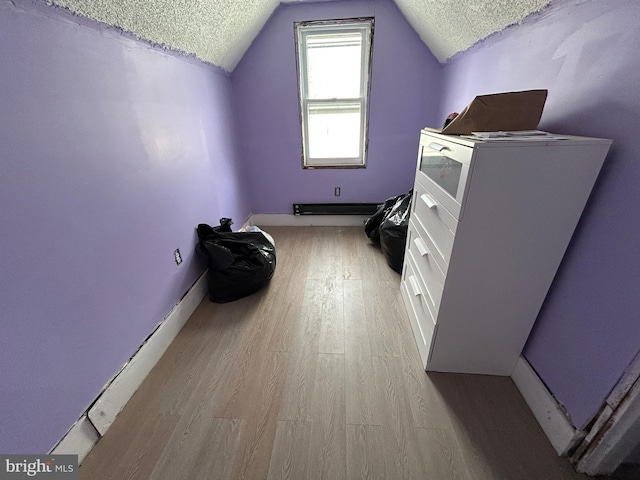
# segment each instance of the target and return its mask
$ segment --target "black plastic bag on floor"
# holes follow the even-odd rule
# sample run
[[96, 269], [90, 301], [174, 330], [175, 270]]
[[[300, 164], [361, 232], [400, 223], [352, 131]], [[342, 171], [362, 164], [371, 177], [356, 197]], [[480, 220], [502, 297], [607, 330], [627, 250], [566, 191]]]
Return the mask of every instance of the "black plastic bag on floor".
[[395, 204], [403, 195], [399, 195], [388, 199], [382, 204], [378, 206], [378, 209], [375, 214], [368, 218], [365, 224], [364, 230], [367, 237], [377, 244], [380, 244], [380, 225], [391, 209]]
[[396, 272], [401, 273], [403, 265], [412, 198], [412, 189], [408, 194], [398, 197], [395, 203], [390, 209], [380, 225], [380, 244], [383, 253], [389, 266]]
[[206, 224], [199, 224], [196, 229], [200, 241], [196, 247], [197, 252], [207, 257], [208, 263], [209, 298], [212, 302], [223, 303], [233, 301], [256, 292], [266, 285], [275, 272], [276, 262], [275, 247], [262, 232], [231, 232], [231, 219], [221, 218], [220, 226], [212, 227]]

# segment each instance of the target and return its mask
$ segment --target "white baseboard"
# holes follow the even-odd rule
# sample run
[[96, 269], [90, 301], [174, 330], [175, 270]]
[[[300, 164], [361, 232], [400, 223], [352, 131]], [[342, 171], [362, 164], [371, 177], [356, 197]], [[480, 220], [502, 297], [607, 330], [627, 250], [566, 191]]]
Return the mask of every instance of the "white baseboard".
[[106, 387], [89, 410], [75, 423], [57, 445], [52, 449], [51, 454], [77, 454], [79, 465], [85, 459], [102, 435], [106, 432], [122, 409], [172, 342], [207, 293], [207, 277], [205, 272], [194, 284], [180, 301], [174, 307], [152, 334], [131, 359]]
[[576, 430], [563, 407], [551, 393], [524, 357], [520, 357], [511, 376], [513, 381], [517, 387], [551, 443], [559, 456], [566, 456], [584, 436], [583, 432]]
[[604, 407], [584, 442], [589, 444], [586, 450], [578, 460], [576, 467], [577, 471], [591, 476], [602, 475], [610, 475], [623, 463], [635, 464], [637, 460], [638, 434], [640, 423], [640, 381], [636, 381], [632, 388], [628, 390], [628, 395], [623, 398], [615, 412], [607, 403]]
[[50, 453], [52, 455], [58, 455], [69, 454], [78, 455], [78, 463], [80, 465], [98, 441], [100, 437], [96, 430], [88, 419], [84, 414], [71, 428], [65, 436]]
[[249, 219], [247, 223], [261, 227], [274, 226], [358, 226], [362, 227], [369, 216], [363, 215], [304, 215], [282, 214], [253, 214]]
[[183, 298], [175, 306], [151, 336], [142, 346], [105, 389], [88, 412], [89, 419], [101, 436], [106, 432], [122, 409], [164, 353], [206, 294], [207, 290], [206, 271], [195, 283]]

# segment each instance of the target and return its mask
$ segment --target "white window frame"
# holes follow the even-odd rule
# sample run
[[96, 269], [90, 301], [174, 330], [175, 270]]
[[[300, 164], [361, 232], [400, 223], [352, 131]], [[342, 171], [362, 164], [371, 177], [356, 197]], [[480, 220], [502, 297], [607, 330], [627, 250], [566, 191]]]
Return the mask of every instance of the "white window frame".
[[[368, 142], [368, 118], [372, 51], [373, 47], [374, 18], [356, 18], [343, 20], [320, 21], [298, 22], [294, 23], [298, 77], [298, 87], [302, 135], [303, 168], [365, 168]], [[361, 58], [361, 72], [360, 93], [357, 98], [308, 99], [308, 95], [306, 43], [306, 37], [311, 34], [315, 35], [322, 34], [351, 33], [359, 33], [362, 39]], [[345, 108], [351, 105], [360, 107], [360, 128], [359, 153], [357, 157], [330, 158], [311, 158], [309, 154], [309, 111], [311, 106], [333, 106]]]

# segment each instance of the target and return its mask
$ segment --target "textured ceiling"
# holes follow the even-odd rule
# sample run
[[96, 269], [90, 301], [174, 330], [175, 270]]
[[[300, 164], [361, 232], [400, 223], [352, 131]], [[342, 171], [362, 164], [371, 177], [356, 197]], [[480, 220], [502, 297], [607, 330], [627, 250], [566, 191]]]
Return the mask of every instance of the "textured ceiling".
[[[229, 71], [233, 70], [267, 20], [280, 3], [296, 3], [319, 0], [205, 0], [47, 0], [51, 4], [66, 8], [77, 14], [120, 28], [141, 38], [168, 48], [194, 55], [200, 59]], [[485, 37], [521, 20], [530, 13], [538, 11], [548, 4], [548, 0], [394, 0], [404, 15], [439, 61], [443, 62], [455, 54], [468, 48]]]
[[279, 3], [277, 0], [48, 0], [53, 4], [66, 8], [77, 14], [111, 25], [116, 26], [141, 38], [168, 48], [194, 55], [204, 61], [220, 67], [227, 71], [232, 71]]
[[493, 33], [503, 30], [507, 26], [518, 23], [531, 13], [539, 11], [549, 4], [550, 0], [394, 0], [406, 18], [439, 61], [443, 62], [457, 53], [465, 50]]

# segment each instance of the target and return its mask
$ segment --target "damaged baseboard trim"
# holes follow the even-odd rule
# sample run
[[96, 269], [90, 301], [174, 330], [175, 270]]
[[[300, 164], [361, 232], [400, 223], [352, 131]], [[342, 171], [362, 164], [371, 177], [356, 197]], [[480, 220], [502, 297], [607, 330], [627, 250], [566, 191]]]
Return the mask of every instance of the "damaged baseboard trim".
[[572, 451], [585, 436], [584, 432], [577, 430], [570, 420], [564, 408], [551, 393], [525, 358], [521, 356], [517, 362], [511, 377], [546, 435], [559, 456], [568, 456]]
[[50, 452], [51, 455], [60, 455], [69, 454], [78, 455], [78, 464], [81, 464], [82, 462], [90, 452], [101, 437], [96, 429], [85, 414], [75, 423], [63, 438]]
[[104, 435], [120, 412], [170, 345], [207, 293], [207, 272], [205, 271], [155, 329], [132, 357], [105, 387], [93, 403], [63, 438], [52, 450], [51, 454], [78, 454], [80, 465], [98, 441], [100, 437]]
[[206, 274], [203, 274], [182, 299], [171, 311], [149, 339], [144, 343], [88, 411], [88, 416], [100, 435], [104, 435], [122, 409], [169, 346], [205, 295], [207, 290]]

